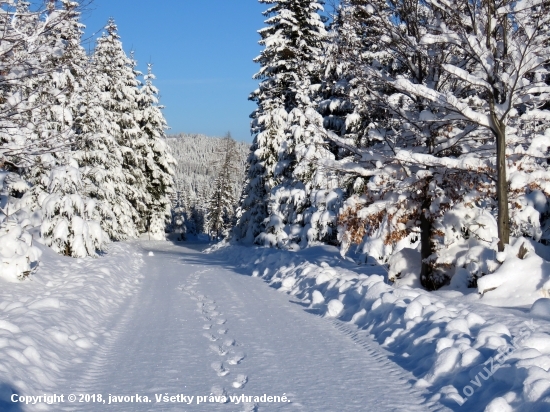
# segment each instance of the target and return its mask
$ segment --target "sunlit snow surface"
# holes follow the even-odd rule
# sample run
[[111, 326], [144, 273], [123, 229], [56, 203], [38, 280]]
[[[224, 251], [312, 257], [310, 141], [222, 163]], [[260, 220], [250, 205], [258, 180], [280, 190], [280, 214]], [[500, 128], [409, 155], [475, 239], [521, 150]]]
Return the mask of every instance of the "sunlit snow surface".
[[[425, 398], [454, 410], [501, 412], [516, 410], [546, 411], [550, 402], [550, 325], [547, 320], [550, 304], [546, 301], [538, 302], [530, 313], [531, 303], [543, 295], [545, 288], [542, 281], [547, 275], [544, 260], [535, 254], [532, 247], [527, 244], [530, 251], [525, 261], [516, 257], [516, 246], [507, 249], [506, 258], [515, 292], [500, 287], [481, 296], [475, 288], [458, 291], [448, 287], [435, 293], [408, 286], [395, 287], [388, 284], [388, 275], [381, 266], [357, 265], [341, 259], [336, 248], [325, 246], [312, 247], [296, 253], [257, 248], [253, 251], [249, 248], [237, 246], [222, 247], [212, 255], [223, 257], [234, 263], [240, 271], [263, 279], [273, 287], [289, 294], [307, 306], [309, 310], [329, 319], [333, 319], [351, 329], [366, 333], [390, 353], [390, 359], [415, 376], [414, 388], [425, 388]], [[544, 250], [536, 251], [546, 257]]]
[[[383, 267], [343, 261], [335, 248], [319, 246], [296, 253], [232, 246], [208, 254], [200, 252], [204, 244], [141, 241], [133, 243], [112, 244], [107, 254], [98, 259], [69, 260], [44, 249], [44, 264], [32, 279], [19, 284], [5, 284], [0, 293], [0, 330], [1, 410], [18, 411], [52, 410], [184, 411], [395, 411], [464, 410], [471, 411], [544, 410], [550, 385], [550, 345], [547, 302], [540, 302], [531, 314], [527, 308], [510, 309], [484, 306], [477, 295], [450, 291], [430, 293], [415, 289], [389, 287]], [[114, 395], [118, 396], [147, 395], [153, 402], [145, 403], [39, 405], [23, 407], [6, 403], [13, 392], [27, 396], [46, 393]], [[205, 404], [156, 403], [155, 395], [249, 395], [288, 396], [289, 403]], [[535, 330], [520, 341], [501, 369], [486, 381], [478, 376], [485, 360], [495, 356], [498, 348], [511, 343], [533, 316]], [[464, 396], [463, 389], [478, 378], [480, 385], [469, 399]], [[462, 407], [456, 402], [458, 394], [466, 401]]]
[[[411, 389], [412, 376], [389, 360], [386, 352], [362, 333], [356, 334], [342, 328], [341, 324], [309, 313], [303, 303], [278, 292], [260, 280], [229, 269], [224, 259], [168, 242], [143, 242], [132, 244], [114, 244], [106, 257], [81, 261], [66, 259], [45, 251], [45, 264], [34, 280], [1, 290], [3, 322], [0, 326], [0, 366], [3, 384], [2, 401], [6, 401], [12, 391], [26, 395], [49, 393], [78, 394], [147, 395], [154, 401], [148, 404], [68, 404], [48, 406], [43, 404], [15, 410], [73, 410], [77, 411], [98, 410], [142, 411], [155, 410], [239, 411], [252, 410], [354, 411], [435, 410], [419, 390]], [[220, 404], [184, 405], [176, 403], [156, 403], [153, 396], [164, 393], [189, 395], [232, 394], [287, 396], [291, 402], [284, 404]]]

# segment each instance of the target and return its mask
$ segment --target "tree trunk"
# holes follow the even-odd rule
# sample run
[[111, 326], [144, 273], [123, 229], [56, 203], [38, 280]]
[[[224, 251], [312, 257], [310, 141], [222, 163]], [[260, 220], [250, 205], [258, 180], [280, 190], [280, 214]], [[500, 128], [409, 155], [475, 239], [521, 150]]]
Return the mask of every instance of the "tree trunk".
[[497, 156], [497, 191], [498, 213], [498, 220], [497, 218], [499, 240], [498, 249], [500, 252], [504, 251], [505, 244], [509, 244], [510, 236], [510, 224], [508, 202], [508, 192], [506, 164], [506, 138], [505, 125], [500, 122], [496, 123]]
[[433, 272], [433, 268], [428, 261], [429, 258], [434, 252], [431, 240], [432, 230], [432, 222], [426, 217], [425, 210], [429, 209], [431, 200], [427, 199], [423, 201], [420, 219], [421, 239], [421, 259], [422, 261], [421, 274], [420, 278], [422, 286], [429, 290], [435, 290], [436, 288], [435, 284], [432, 278]]

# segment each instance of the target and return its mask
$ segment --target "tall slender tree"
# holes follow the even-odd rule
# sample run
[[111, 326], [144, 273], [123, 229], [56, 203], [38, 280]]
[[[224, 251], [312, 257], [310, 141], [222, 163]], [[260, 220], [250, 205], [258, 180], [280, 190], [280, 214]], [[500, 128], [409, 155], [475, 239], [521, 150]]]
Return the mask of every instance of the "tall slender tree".
[[236, 238], [250, 242], [257, 241], [265, 243], [266, 237], [257, 238], [266, 229], [266, 225], [272, 231], [276, 229], [270, 221], [272, 214], [270, 201], [272, 189], [283, 181], [284, 177], [290, 177], [294, 168], [296, 139], [289, 133], [288, 116], [299, 104], [299, 88], [309, 81], [311, 65], [320, 52], [321, 42], [326, 33], [324, 24], [319, 13], [323, 8], [317, 0], [258, 0], [262, 3], [272, 5], [264, 14], [267, 26], [259, 31], [261, 38], [259, 43], [266, 47], [254, 61], [261, 65], [260, 71], [254, 77], [260, 81], [259, 88], [250, 95], [250, 100], [255, 101], [259, 107], [252, 113], [252, 132], [255, 136], [248, 162], [247, 184], [243, 192], [239, 221], [234, 232]]
[[126, 55], [114, 20], [110, 19], [105, 28], [106, 32], [98, 41], [93, 55], [94, 79], [100, 89], [101, 106], [105, 114], [104, 123], [106, 133], [114, 137], [122, 156], [122, 170], [124, 175], [125, 183], [122, 193], [130, 203], [131, 207], [126, 209], [130, 214], [133, 223], [127, 229], [129, 233], [135, 232], [143, 234], [146, 230], [146, 219], [147, 213], [145, 205], [149, 202], [141, 156], [143, 148], [146, 144], [146, 140], [142, 134], [136, 116], [139, 112], [140, 91], [138, 87], [140, 84], [137, 78], [138, 74], [135, 70], [135, 61]]
[[233, 196], [234, 191], [233, 187], [232, 176], [234, 172], [237, 168], [238, 154], [236, 150], [236, 144], [229, 132], [222, 141], [220, 145], [219, 153], [221, 156], [218, 166], [218, 173], [212, 191], [208, 205], [205, 224], [211, 237], [218, 239], [227, 231], [231, 225], [234, 214], [233, 208], [235, 203]]
[[164, 239], [166, 225], [169, 221], [171, 204], [169, 195], [173, 192], [173, 178], [175, 161], [171, 154], [165, 140], [165, 132], [168, 127], [162, 112], [163, 107], [158, 104], [159, 90], [152, 84], [155, 77], [152, 72], [152, 65], [149, 64], [144, 86], [142, 87], [139, 102], [139, 112], [137, 119], [141, 132], [141, 138], [145, 141], [140, 147], [141, 151], [138, 158], [142, 164], [145, 181], [145, 189], [147, 193], [145, 200], [145, 209], [147, 216], [147, 222], [146, 226], [148, 233], [156, 239]]

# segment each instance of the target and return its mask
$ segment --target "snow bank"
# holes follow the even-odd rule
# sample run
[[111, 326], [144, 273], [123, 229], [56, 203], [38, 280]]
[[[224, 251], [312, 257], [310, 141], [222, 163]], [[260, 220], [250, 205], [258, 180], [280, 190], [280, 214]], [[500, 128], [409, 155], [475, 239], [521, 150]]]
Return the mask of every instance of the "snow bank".
[[38, 262], [41, 255], [41, 251], [37, 247], [33, 246], [32, 236], [26, 231], [22, 227], [17, 221], [6, 220], [0, 224], [0, 279], [10, 282], [16, 282], [30, 275], [38, 266]]
[[[296, 253], [269, 249], [220, 244], [208, 251], [235, 264], [237, 270], [262, 278], [273, 287], [301, 299], [310, 309], [326, 317], [335, 318], [366, 330], [386, 349], [394, 354], [393, 360], [402, 367], [411, 371], [417, 378], [415, 387], [426, 390], [430, 401], [438, 401], [454, 410], [463, 404], [470, 411], [494, 411], [521, 410], [526, 405], [541, 409], [550, 399], [550, 335], [538, 331], [539, 327], [535, 323], [508, 316], [488, 316], [484, 305], [472, 301], [506, 304], [511, 295], [507, 285], [503, 284], [483, 297], [474, 293], [466, 296], [456, 291], [429, 292], [409, 286], [409, 281], [400, 287], [390, 286], [384, 268], [378, 265], [358, 266], [339, 257], [338, 249], [326, 246], [313, 247]], [[543, 261], [533, 253], [524, 259], [514, 258], [515, 248], [511, 248], [505, 259], [512, 266], [522, 262], [530, 268]], [[545, 301], [536, 304], [531, 311], [538, 323], [550, 312], [550, 305]], [[516, 278], [530, 276], [525, 267], [520, 267]], [[525, 290], [532, 290], [537, 279], [525, 283]], [[507, 267], [505, 263], [499, 276], [504, 276]], [[480, 317], [475, 308], [486, 315]], [[492, 284], [491, 278], [483, 282]], [[520, 284], [514, 280], [514, 288]], [[535, 295], [525, 299], [530, 301]]]
[[502, 265], [493, 273], [478, 279], [478, 287], [479, 293], [483, 294], [483, 303], [498, 306], [530, 306], [541, 297], [550, 297], [550, 264], [534, 252], [534, 248], [529, 241], [523, 238], [519, 238], [506, 248], [505, 252], [497, 254], [497, 260], [502, 261]]
[[[14, 391], [22, 395], [35, 395], [54, 391], [62, 374], [63, 370], [83, 361], [88, 353], [101, 345], [118, 307], [139, 288], [139, 280], [136, 276], [143, 264], [142, 254], [129, 244], [113, 244], [106, 255], [100, 259], [87, 258], [77, 259], [59, 256], [46, 246], [40, 246], [43, 252], [41, 265], [36, 273], [29, 279], [6, 286], [4, 280], [0, 279], [0, 310], [2, 314], [0, 321], [0, 373], [2, 377], [0, 396], [0, 405], [11, 405], [10, 396]], [[39, 403], [24, 410], [41, 410], [49, 406]]]

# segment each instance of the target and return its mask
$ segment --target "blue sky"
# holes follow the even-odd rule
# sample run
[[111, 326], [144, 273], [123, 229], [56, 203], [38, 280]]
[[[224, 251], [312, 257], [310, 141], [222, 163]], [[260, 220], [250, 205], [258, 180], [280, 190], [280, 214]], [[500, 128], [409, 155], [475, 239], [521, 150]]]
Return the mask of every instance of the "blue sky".
[[148, 62], [152, 62], [157, 79], [156, 84], [161, 93], [161, 103], [166, 106], [164, 113], [172, 130], [168, 133], [188, 132], [201, 133], [212, 136], [222, 136], [229, 130], [236, 140], [251, 141], [249, 115], [256, 106], [246, 98], [258, 85], [251, 77], [260, 67], [251, 60], [260, 53], [258, 30], [264, 26], [262, 13], [267, 7], [253, 0], [94, 0], [83, 16], [83, 22], [87, 27], [85, 37], [88, 38], [99, 31], [95, 37], [100, 36], [104, 25], [111, 16], [115, 18], [126, 51], [134, 50], [140, 71], [144, 71]]

